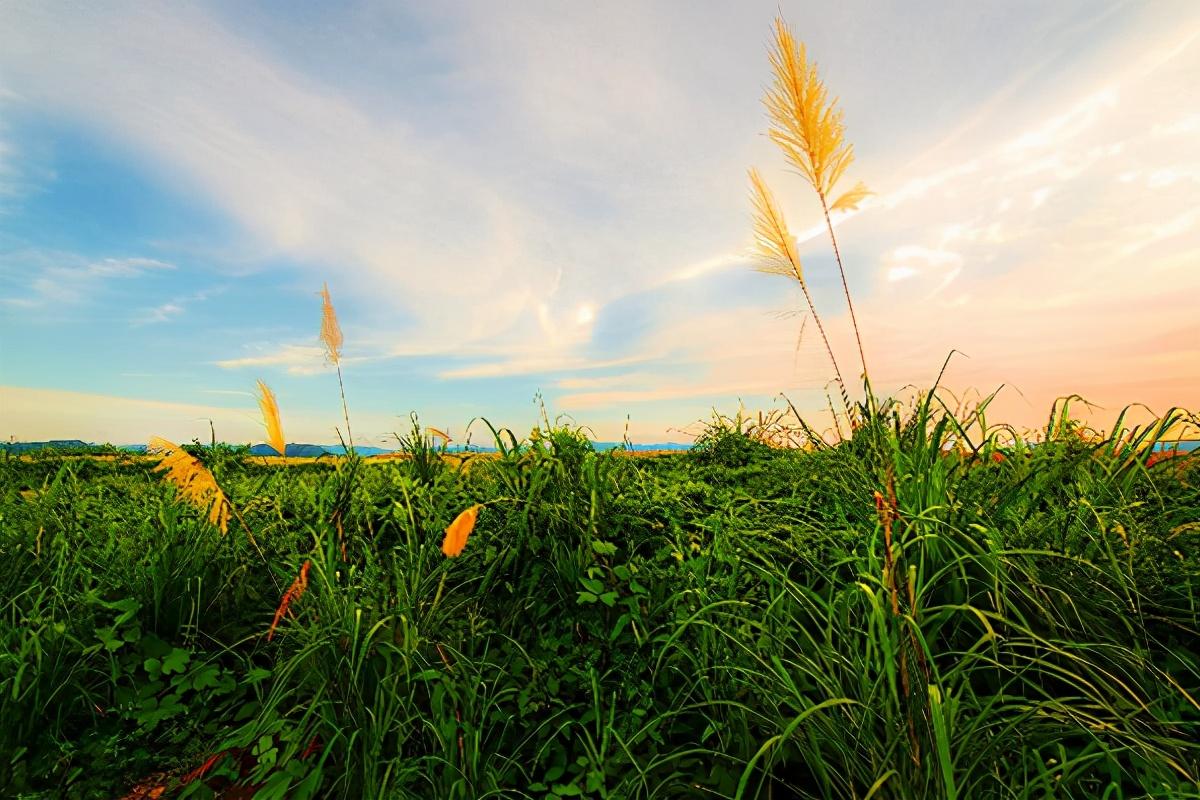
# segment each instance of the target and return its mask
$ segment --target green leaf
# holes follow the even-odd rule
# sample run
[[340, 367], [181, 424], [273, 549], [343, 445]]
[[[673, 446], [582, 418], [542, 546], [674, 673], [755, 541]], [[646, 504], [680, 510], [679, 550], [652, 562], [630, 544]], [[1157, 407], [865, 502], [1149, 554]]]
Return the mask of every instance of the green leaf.
[[602, 556], [607, 556], [615, 554], [617, 550], [617, 548], [615, 544], [598, 540], [592, 540], [592, 548], [595, 553]]
[[251, 685], [264, 681], [272, 675], [272, 671], [268, 669], [257, 667], [250, 670], [245, 677], [244, 682]]
[[221, 683], [220, 678], [220, 670], [217, 666], [211, 665], [207, 665], [197, 669], [191, 677], [191, 684], [193, 689], [198, 690], [217, 687]]
[[173, 648], [171, 652], [162, 661], [162, 670], [163, 674], [177, 673], [185, 670], [191, 656], [189, 651], [179, 648]]
[[116, 635], [116, 630], [112, 627], [96, 628], [96, 635], [102, 644], [103, 648], [110, 652], [114, 652], [124, 646], [125, 642], [121, 638]]
[[603, 582], [597, 579], [589, 578], [581, 578], [580, 581], [587, 589], [590, 592], [598, 595], [604, 591], [604, 586]]
[[605, 777], [604, 773], [598, 770], [589, 770], [587, 774], [587, 792], [594, 793], [600, 790], [604, 785], [605, 781]]

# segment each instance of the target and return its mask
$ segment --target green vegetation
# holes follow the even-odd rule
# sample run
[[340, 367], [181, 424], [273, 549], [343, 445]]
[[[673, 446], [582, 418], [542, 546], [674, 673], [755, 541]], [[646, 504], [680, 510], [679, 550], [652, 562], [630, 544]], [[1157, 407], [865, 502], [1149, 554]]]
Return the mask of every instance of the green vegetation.
[[[326, 287], [320, 337], [338, 377], [349, 457], [306, 463], [259, 459], [223, 445], [185, 447], [153, 438], [159, 462], [114, 451], [103, 458], [0, 454], [0, 783], [5, 796], [38, 797], [473, 798], [1082, 798], [1200, 798], [1200, 457], [1160, 457], [1155, 446], [1198, 421], [1182, 412], [1102, 437], [1070, 420], [1068, 400], [1056, 405], [1038, 441], [986, 422], [987, 401], [955, 413], [931, 390], [907, 406], [874, 398], [830, 213], [852, 209], [869, 194], [860, 183], [836, 197], [835, 185], [853, 161], [839, 114], [802, 48], [779, 22], [766, 101], [773, 139], [820, 199], [860, 353], [866, 400], [853, 406], [806, 283], [796, 244], [767, 185], [752, 171], [758, 267], [798, 282], [829, 355], [843, 409], [832, 413], [839, 443], [830, 446], [796, 415], [716, 417], [689, 453], [646, 458], [595, 452], [583, 430], [544, 421], [527, 439], [491, 428], [498, 455], [446, 457], [447, 435], [414, 424], [402, 459], [368, 461], [355, 454], [341, 370], [342, 335]], [[275, 395], [260, 380], [259, 401], [272, 447], [287, 452]]]
[[[1200, 458], [1171, 458], [1149, 465], [1153, 441], [1184, 417], [1106, 440], [1085, 440], [1060, 408], [1036, 447], [1000, 428], [984, 429], [981, 414], [958, 420], [929, 396], [914, 406], [861, 410], [853, 437], [838, 445], [777, 450], [753, 424], [718, 418], [691, 453], [650, 458], [594, 452], [579, 430], [549, 425], [523, 440], [498, 430], [499, 455], [449, 465], [419, 428], [406, 439], [412, 458], [377, 462], [349, 458], [277, 467], [227, 450], [190, 449], [201, 456], [254, 536], [233, 524], [224, 536], [140, 458], [2, 457], [0, 570], [0, 785], [5, 796], [114, 798], [135, 783], [183, 797], [566, 797], [1111, 798], [1200, 796]], [[484, 504], [462, 556], [447, 559], [439, 548], [447, 524], [477, 502]]]

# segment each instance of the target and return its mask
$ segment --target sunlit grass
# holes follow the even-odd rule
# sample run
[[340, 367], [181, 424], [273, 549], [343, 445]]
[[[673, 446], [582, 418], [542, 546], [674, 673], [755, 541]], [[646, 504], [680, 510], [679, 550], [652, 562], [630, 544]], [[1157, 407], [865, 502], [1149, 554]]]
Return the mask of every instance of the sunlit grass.
[[[992, 395], [967, 403], [936, 385], [900, 400], [875, 396], [862, 347], [863, 400], [852, 404], [781, 210], [758, 173], [751, 172], [759, 263], [798, 282], [827, 349], [849, 430], [822, 431], [797, 409], [713, 415], [689, 452], [635, 458], [625, 451], [596, 452], [587, 429], [543, 418], [527, 437], [478, 419], [495, 452], [449, 452], [450, 436], [413, 418], [394, 455], [362, 459], [354, 450], [341, 370], [343, 335], [325, 286], [319, 339], [338, 374], [348, 454], [321, 460], [286, 458], [280, 404], [264, 382], [258, 385], [267, 443], [281, 456], [247, 458], [227, 446], [152, 442], [150, 457], [0, 456], [0, 792], [16, 797], [115, 797], [137, 785], [145, 796], [303, 798], [1049, 798], [1200, 797], [1200, 458], [1162, 448], [1197, 435], [1197, 415], [1177, 408], [1134, 426], [1123, 413], [1109, 432], [1089, 428], [1072, 415], [1080, 397], [1055, 402], [1041, 431], [1020, 431], [989, 419]], [[838, 110], [791, 31], [779, 22], [771, 58], [770, 135], [819, 196], [827, 222], [865, 197], [861, 186], [834, 191], [853, 159]], [[223, 537], [232, 514], [248, 535]]]

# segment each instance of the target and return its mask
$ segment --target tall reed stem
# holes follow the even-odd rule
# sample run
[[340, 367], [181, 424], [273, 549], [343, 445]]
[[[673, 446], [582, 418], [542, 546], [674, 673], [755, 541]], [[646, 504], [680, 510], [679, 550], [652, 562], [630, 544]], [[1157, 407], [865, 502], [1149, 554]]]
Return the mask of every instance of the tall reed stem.
[[815, 323], [821, 336], [832, 364], [839, 387], [844, 400], [848, 402], [847, 391], [835, 357], [819, 316], [816, 311], [814, 303], [805, 281], [801, 280], [800, 284], [806, 300], [808, 304]]
[[819, 193], [821, 203], [837, 264], [855, 335], [863, 371], [863, 380], [867, 379], [868, 373], [863, 346], [854, 308], [849, 291], [840, 252], [832, 224], [825, 195]]
[[344, 386], [342, 378], [342, 374], [339, 361], [336, 366], [340, 392], [347, 434], [347, 439], [350, 449], [354, 448], [348, 413], [348, 408], [344, 391]]

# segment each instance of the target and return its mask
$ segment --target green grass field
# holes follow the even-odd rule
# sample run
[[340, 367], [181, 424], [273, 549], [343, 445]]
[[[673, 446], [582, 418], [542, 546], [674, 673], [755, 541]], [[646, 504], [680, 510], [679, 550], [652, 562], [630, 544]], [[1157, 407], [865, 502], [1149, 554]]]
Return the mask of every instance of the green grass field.
[[[500, 431], [501, 455], [449, 465], [419, 432], [407, 440], [411, 457], [375, 463], [350, 458], [281, 467], [216, 449], [196, 448], [242, 520], [222, 535], [142, 458], [5, 457], [0, 463], [0, 795], [22, 797], [781, 798], [1200, 797], [1200, 457], [1153, 459], [1150, 447], [1178, 416], [1125, 437], [1090, 441], [1077, 435], [1062, 406], [1034, 447], [995, 429], [971, 439], [966, 424], [929, 399], [907, 409], [875, 410], [838, 446], [772, 450], [738, 422], [713, 424], [692, 452], [643, 458], [593, 452], [580, 430], [552, 425], [525, 439]], [[484, 504], [461, 557], [442, 554], [443, 531], [462, 510]]]

